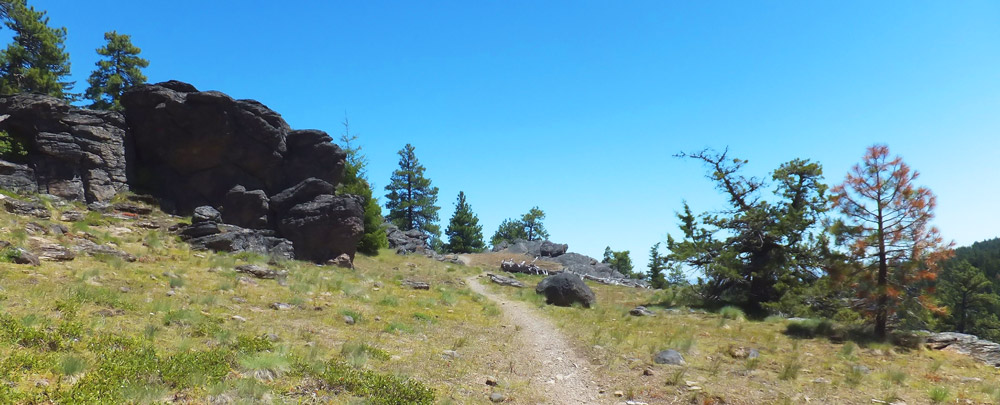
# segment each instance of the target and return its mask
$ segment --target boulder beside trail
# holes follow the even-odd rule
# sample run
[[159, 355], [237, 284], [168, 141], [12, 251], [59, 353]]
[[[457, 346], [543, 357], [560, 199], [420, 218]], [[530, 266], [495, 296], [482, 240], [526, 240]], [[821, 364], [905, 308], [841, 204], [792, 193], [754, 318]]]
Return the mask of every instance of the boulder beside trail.
[[929, 333], [924, 337], [926, 346], [931, 349], [938, 350], [951, 350], [968, 355], [982, 362], [995, 367], [1000, 367], [1000, 344], [979, 338], [973, 335], [954, 332], [942, 332], [940, 333]]
[[686, 363], [682, 355], [678, 351], [671, 349], [658, 352], [654, 357], [654, 361], [656, 364], [677, 365], [682, 365]]
[[545, 295], [548, 304], [560, 306], [570, 306], [576, 303], [580, 304], [589, 309], [596, 301], [595, 295], [580, 277], [574, 274], [564, 272], [544, 279], [536, 286], [536, 293]]

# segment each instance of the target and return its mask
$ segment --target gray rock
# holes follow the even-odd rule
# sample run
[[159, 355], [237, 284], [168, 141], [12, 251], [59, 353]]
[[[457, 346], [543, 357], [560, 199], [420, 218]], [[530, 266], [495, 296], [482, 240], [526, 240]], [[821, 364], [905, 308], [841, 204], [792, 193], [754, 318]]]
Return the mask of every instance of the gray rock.
[[134, 255], [106, 245], [100, 245], [92, 241], [85, 239], [77, 239], [74, 243], [72, 250], [92, 256], [109, 256], [116, 257], [128, 262], [134, 262], [138, 259]]
[[47, 207], [38, 203], [22, 201], [11, 199], [5, 199], [3, 202], [4, 207], [7, 212], [17, 215], [26, 216], [30, 216], [43, 219], [47, 219], [51, 217], [51, 214]]
[[280, 271], [253, 264], [246, 265], [240, 265], [235, 268], [235, 272], [248, 274], [261, 279], [283, 279], [288, 276], [288, 272], [283, 270]]
[[563, 306], [569, 306], [575, 303], [580, 303], [585, 307], [590, 308], [596, 301], [594, 294], [581, 278], [574, 274], [562, 273], [543, 279], [536, 287], [536, 293], [545, 295], [548, 304]]
[[7, 246], [0, 246], [0, 248], [13, 250], [12, 251], [9, 257], [13, 263], [18, 264], [37, 266], [41, 265], [39, 257], [32, 253], [24, 249], [19, 248], [15, 248]]
[[291, 305], [286, 303], [277, 302], [270, 304], [269, 308], [276, 310], [289, 310], [294, 308], [295, 307]]
[[269, 199], [263, 190], [256, 190], [248, 191], [241, 184], [232, 189], [226, 194], [223, 208], [222, 219], [225, 223], [234, 225], [250, 229], [268, 229], [269, 225]]
[[394, 225], [387, 223], [385, 225], [390, 248], [394, 249], [398, 254], [417, 253], [425, 253], [429, 251], [428, 242], [430, 236], [418, 230], [403, 231]]
[[515, 279], [510, 278], [496, 275], [489, 273], [487, 275], [490, 280], [494, 283], [506, 286], [521, 288], [526, 287], [523, 283]]
[[562, 255], [566, 253], [568, 249], [568, 244], [556, 244], [547, 240], [542, 242], [539, 251], [540, 256], [551, 257], [557, 257]]
[[192, 224], [210, 223], [217, 224], [222, 222], [221, 213], [212, 206], [200, 206], [194, 209], [192, 217]]
[[413, 280], [403, 280], [401, 283], [402, 286], [407, 287], [418, 290], [429, 290], [430, 284], [426, 282], [417, 281]]
[[39, 192], [35, 176], [34, 171], [30, 166], [0, 160], [0, 189], [9, 190], [21, 194], [30, 194]]
[[39, 246], [34, 252], [38, 257], [39, 259], [53, 261], [72, 261], [77, 256], [70, 250], [60, 245], [56, 244], [47, 243]]
[[652, 316], [656, 315], [654, 313], [643, 306], [637, 306], [637, 307], [629, 311], [630, 315], [637, 316]]
[[685, 363], [683, 356], [680, 353], [673, 349], [669, 349], [657, 353], [654, 357], [654, 361], [656, 364], [679, 365], [684, 365]]
[[[0, 98], [0, 115], [5, 117], [0, 123], [0, 129], [5, 131], [24, 141], [28, 154], [22, 166], [0, 165], [0, 185], [10, 186], [16, 191], [48, 193], [70, 200], [92, 202], [107, 202], [118, 192], [128, 190], [126, 174], [125, 151], [126, 126], [122, 115], [115, 112], [86, 110], [74, 107], [62, 100], [48, 96], [33, 94], [20, 94]], [[35, 183], [33, 188], [28, 184], [29, 180]]]
[[78, 211], [74, 211], [69, 211], [61, 212], [59, 220], [67, 222], [77, 222], [85, 220], [85, 213]]
[[498, 403], [506, 401], [506, 397], [502, 394], [498, 393], [492, 393], [490, 396], [490, 401], [496, 403]]
[[941, 350], [945, 349], [952, 350], [969, 355], [979, 361], [995, 367], [1000, 367], [1000, 344], [979, 338], [973, 335], [951, 332], [944, 332], [940, 333], [927, 333], [925, 337], [926, 347], [936, 350]]
[[352, 325], [354, 325], [356, 321], [355, 320], [352, 316], [348, 315], [344, 315], [343, 319], [344, 319], [345, 324]]

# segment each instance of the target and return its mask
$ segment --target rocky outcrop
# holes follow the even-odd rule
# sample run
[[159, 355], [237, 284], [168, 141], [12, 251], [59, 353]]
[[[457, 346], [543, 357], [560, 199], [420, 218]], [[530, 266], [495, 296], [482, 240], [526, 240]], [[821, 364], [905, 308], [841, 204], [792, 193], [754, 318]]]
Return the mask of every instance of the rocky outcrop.
[[501, 262], [501, 270], [511, 273], [519, 273], [541, 275], [539, 274], [549, 275], [548, 271], [537, 266], [535, 263], [523, 261], [519, 262], [510, 259], [506, 259]]
[[[528, 241], [519, 239], [512, 242], [502, 242], [494, 247], [491, 251], [522, 254], [534, 257], [539, 260], [557, 263], [563, 266], [562, 271], [578, 275], [583, 278], [605, 284], [626, 286], [640, 288], [649, 288], [649, 284], [643, 280], [630, 279], [608, 265], [588, 256], [576, 253], [568, 252], [568, 245], [555, 243], [548, 241]], [[500, 264], [502, 270], [515, 273], [548, 274], [536, 272], [537, 267], [534, 263], [508, 263], [506, 261]]]
[[27, 155], [19, 162], [0, 162], [0, 187], [23, 193], [34, 192], [51, 194], [68, 200], [94, 202], [108, 201], [117, 193], [128, 189], [127, 182], [125, 145], [127, 132], [124, 118], [119, 113], [76, 108], [57, 98], [33, 94], [21, 94], [0, 98], [0, 129], [24, 146]]
[[347, 254], [353, 260], [357, 244], [364, 232], [363, 211], [360, 199], [354, 196], [336, 196], [328, 194], [320, 194], [307, 201], [297, 204], [277, 213], [279, 233], [293, 242], [295, 257], [299, 259], [323, 262], [336, 258], [342, 254]]
[[192, 224], [183, 228], [179, 232], [181, 239], [187, 241], [194, 249], [230, 252], [251, 252], [270, 256], [274, 258], [295, 259], [292, 243], [286, 239], [276, 237], [274, 231], [245, 229], [240, 227], [221, 223], [221, 213], [209, 206], [203, 206], [195, 209], [192, 218]]
[[545, 295], [547, 304], [562, 306], [570, 306], [576, 303], [582, 304], [585, 308], [590, 308], [596, 301], [595, 295], [580, 277], [574, 274], [568, 273], [561, 273], [556, 275], [545, 278], [536, 286], [536, 293]]
[[925, 337], [925, 341], [928, 348], [936, 350], [951, 350], [963, 354], [968, 355], [982, 362], [995, 367], [1000, 367], [1000, 344], [993, 342], [981, 339], [973, 335], [953, 332], [944, 332], [942, 333], [928, 333]]
[[129, 164], [136, 168], [138, 185], [161, 197], [173, 201], [180, 212], [186, 213], [201, 205], [224, 206], [230, 189], [239, 185], [248, 190], [260, 190], [270, 197], [309, 178], [316, 178], [335, 185], [342, 179], [346, 155], [325, 132], [312, 130], [293, 131], [278, 113], [253, 100], [236, 100], [221, 92], [199, 91], [189, 84], [172, 81], [153, 85], [140, 86], [125, 93], [122, 100], [134, 145]]
[[401, 254], [414, 253], [424, 253], [430, 250], [427, 242], [430, 236], [416, 229], [407, 231], [400, 230], [397, 226], [387, 223], [386, 226], [386, 233], [390, 248], [395, 249], [397, 253]]

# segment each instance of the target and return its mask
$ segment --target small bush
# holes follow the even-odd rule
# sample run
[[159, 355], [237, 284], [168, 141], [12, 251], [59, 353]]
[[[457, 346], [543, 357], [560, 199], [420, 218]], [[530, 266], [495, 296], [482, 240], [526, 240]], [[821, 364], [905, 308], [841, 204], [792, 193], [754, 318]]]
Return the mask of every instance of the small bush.
[[85, 360], [79, 357], [71, 355], [67, 355], [62, 358], [59, 363], [56, 371], [61, 375], [70, 377], [81, 373], [85, 370], [87, 365]]
[[934, 403], [940, 403], [944, 402], [948, 400], [950, 396], [950, 391], [945, 387], [941, 386], [937, 386], [930, 389], [928, 393], [929, 399]]
[[273, 343], [264, 336], [252, 337], [241, 335], [236, 338], [236, 342], [233, 346], [233, 350], [239, 353], [254, 353], [266, 351], [270, 351], [274, 349]]
[[353, 368], [344, 363], [337, 361], [331, 361], [323, 374], [323, 379], [331, 386], [344, 389], [355, 395], [366, 398], [368, 402], [375, 405], [392, 404], [432, 404], [435, 398], [434, 391], [417, 381], [367, 370], [361, 370]]
[[719, 310], [719, 314], [723, 319], [734, 320], [741, 320], [746, 319], [745, 313], [740, 308], [733, 306], [725, 306]]
[[828, 320], [809, 319], [805, 320], [788, 322], [785, 333], [790, 336], [805, 338], [813, 338], [819, 336], [824, 336], [828, 337], [834, 335], [834, 324]]
[[260, 353], [246, 354], [239, 357], [238, 362], [240, 366], [250, 372], [252, 376], [258, 380], [269, 381], [279, 377], [290, 368], [291, 363], [285, 355], [281, 353], [259, 352]]
[[852, 387], [858, 386], [864, 379], [865, 373], [863, 368], [856, 365], [850, 365], [845, 375], [845, 380], [846, 384]]
[[781, 369], [779, 373], [779, 379], [784, 380], [793, 380], [797, 378], [800, 371], [802, 367], [800, 362], [799, 362], [798, 358], [792, 358], [783, 364]]

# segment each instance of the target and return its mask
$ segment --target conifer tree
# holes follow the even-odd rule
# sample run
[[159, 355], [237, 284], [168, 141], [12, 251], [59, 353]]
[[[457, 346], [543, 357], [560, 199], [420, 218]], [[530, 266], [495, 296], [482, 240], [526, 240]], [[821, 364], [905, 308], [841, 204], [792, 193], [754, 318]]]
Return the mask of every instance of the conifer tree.
[[44, 11], [38, 11], [27, 5], [26, 0], [2, 0], [0, 4], [0, 14], [6, 27], [14, 32], [13, 41], [5, 50], [0, 51], [0, 93], [5, 95], [23, 93], [43, 94], [68, 100], [72, 100], [77, 96], [69, 93], [74, 83], [65, 80], [70, 74], [69, 54], [65, 50], [64, 42], [67, 32], [66, 27], [52, 28], [48, 27], [49, 19]]
[[520, 221], [508, 218], [501, 223], [492, 238], [490, 243], [494, 247], [504, 242], [508, 242], [509, 243], [519, 239], [527, 239], [524, 226]]
[[930, 226], [936, 199], [930, 190], [913, 184], [918, 175], [897, 156], [890, 159], [888, 146], [875, 144], [867, 150], [862, 162], [854, 166], [843, 183], [833, 189], [833, 203], [844, 216], [838, 240], [847, 240], [856, 259], [867, 271], [859, 287], [859, 294], [866, 302], [874, 319], [875, 334], [880, 338], [886, 338], [890, 315], [905, 305], [924, 304], [928, 301], [924, 291], [935, 278], [940, 262], [952, 254], [950, 246], [945, 245], [937, 229]]
[[524, 229], [525, 239], [529, 241], [540, 240], [544, 240], [548, 238], [549, 234], [546, 230], [542, 222], [545, 218], [545, 213], [536, 206], [529, 210], [529, 212], [523, 215], [521, 219], [521, 223]]
[[128, 89], [145, 83], [147, 79], [143, 74], [141, 69], [149, 66], [149, 61], [138, 56], [142, 50], [132, 44], [130, 36], [111, 31], [104, 34], [107, 44], [103, 47], [97, 49], [97, 53], [107, 58], [96, 62], [97, 68], [88, 79], [89, 86], [85, 93], [86, 98], [93, 101], [91, 108], [117, 111], [121, 111], [120, 97]]
[[608, 264], [611, 268], [628, 277], [633, 278], [636, 276], [633, 272], [633, 266], [629, 255], [630, 251], [614, 251], [608, 246], [605, 250], [602, 263]]
[[971, 333], [983, 338], [994, 339], [1000, 336], [1000, 323], [996, 315], [1000, 308], [1000, 297], [992, 293], [992, 284], [983, 271], [973, 266], [964, 260], [958, 260], [945, 266], [937, 285], [937, 295], [950, 312], [946, 322], [958, 332], [963, 333]]
[[485, 247], [482, 232], [482, 226], [478, 224], [478, 217], [472, 212], [470, 204], [467, 203], [465, 193], [461, 191], [457, 198], [455, 211], [445, 232], [448, 237], [448, 241], [445, 246], [445, 250], [451, 253], [473, 253], [482, 251]]
[[665, 274], [663, 272], [665, 269], [665, 262], [666, 258], [660, 254], [660, 249], [661, 243], [658, 242], [651, 247], [650, 252], [650, 257], [648, 265], [648, 278], [653, 288], [662, 289], [667, 286], [667, 282]]
[[373, 191], [366, 177], [367, 158], [361, 152], [361, 146], [353, 143], [359, 137], [355, 134], [350, 134], [349, 120], [345, 117], [343, 124], [344, 132], [340, 138], [341, 144], [347, 154], [344, 179], [339, 192], [345, 194], [353, 194], [361, 197], [364, 211], [364, 232], [357, 246], [359, 252], [369, 255], [378, 255], [379, 249], [388, 247], [387, 236], [383, 225], [384, 221], [381, 212], [381, 207], [373, 196]]
[[399, 168], [392, 173], [390, 184], [385, 187], [387, 200], [386, 207], [389, 211], [387, 219], [402, 230], [406, 231], [416, 229], [435, 236], [440, 235], [440, 227], [434, 223], [438, 220], [438, 213], [439, 207], [436, 206], [438, 188], [431, 186], [431, 181], [424, 176], [425, 169], [419, 162], [414, 152], [414, 147], [408, 143], [399, 153]]

